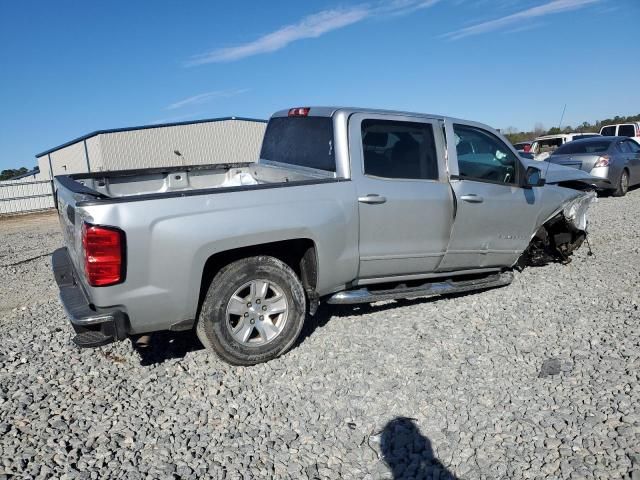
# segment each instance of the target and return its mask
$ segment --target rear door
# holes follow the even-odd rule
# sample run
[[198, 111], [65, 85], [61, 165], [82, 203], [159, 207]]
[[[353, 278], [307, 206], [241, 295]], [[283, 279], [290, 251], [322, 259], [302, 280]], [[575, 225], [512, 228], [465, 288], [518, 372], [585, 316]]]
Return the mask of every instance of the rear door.
[[444, 256], [449, 239], [453, 215], [453, 196], [447, 180], [441, 121], [417, 117], [377, 114], [355, 114], [349, 120], [349, 135], [352, 177], [356, 182], [359, 206], [359, 231], [360, 279], [374, 279], [434, 272]]
[[479, 268], [511, 266], [526, 247], [535, 231], [538, 219], [544, 212], [541, 206], [543, 192], [541, 188], [525, 189], [520, 187], [520, 179], [525, 170], [516, 155], [500, 138], [484, 128], [468, 124], [456, 123], [447, 127], [447, 137], [450, 165], [452, 169], [451, 182], [457, 201], [457, 211], [448, 251], [440, 267], [442, 271]]

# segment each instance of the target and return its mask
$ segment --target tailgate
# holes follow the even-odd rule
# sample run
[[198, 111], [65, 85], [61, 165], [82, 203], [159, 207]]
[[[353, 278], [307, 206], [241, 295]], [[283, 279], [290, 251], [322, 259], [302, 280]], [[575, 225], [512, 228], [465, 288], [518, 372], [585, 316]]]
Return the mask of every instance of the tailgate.
[[56, 202], [59, 220], [61, 227], [63, 239], [63, 245], [68, 249], [69, 255], [75, 267], [76, 271], [82, 271], [79, 267], [79, 259], [81, 255], [81, 236], [82, 220], [76, 213], [76, 200], [73, 193], [56, 183]]
[[84, 220], [85, 214], [83, 210], [77, 208], [77, 204], [82, 201], [96, 200], [97, 196], [90, 194], [91, 190], [88, 189], [81, 184], [70, 178], [66, 177], [57, 177], [54, 179], [56, 204], [63, 237], [63, 245], [68, 249], [69, 255], [74, 265], [77, 272], [83, 272], [83, 267], [81, 263], [82, 253], [82, 227]]

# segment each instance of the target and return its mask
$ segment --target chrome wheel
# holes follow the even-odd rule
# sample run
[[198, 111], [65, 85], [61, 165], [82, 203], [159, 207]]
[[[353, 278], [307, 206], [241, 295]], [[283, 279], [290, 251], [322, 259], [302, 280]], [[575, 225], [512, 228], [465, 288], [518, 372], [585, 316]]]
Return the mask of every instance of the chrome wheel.
[[287, 298], [281, 288], [274, 283], [266, 280], [252, 280], [236, 290], [227, 303], [226, 316], [226, 325], [234, 339], [241, 344], [251, 346], [259, 346], [267, 344], [279, 336], [282, 332], [287, 320], [289, 309]]

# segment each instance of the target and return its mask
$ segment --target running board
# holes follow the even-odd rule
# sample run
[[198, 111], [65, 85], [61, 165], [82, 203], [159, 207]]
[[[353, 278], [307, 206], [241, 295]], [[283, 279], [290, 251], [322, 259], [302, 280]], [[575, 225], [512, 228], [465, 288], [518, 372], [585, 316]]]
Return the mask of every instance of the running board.
[[493, 288], [507, 285], [511, 283], [513, 279], [513, 272], [503, 272], [478, 279], [457, 281], [453, 280], [426, 283], [420, 286], [371, 291], [366, 288], [339, 292], [335, 294], [328, 299], [327, 303], [345, 305], [349, 304], [368, 303], [395, 299], [424, 297], [460, 293]]

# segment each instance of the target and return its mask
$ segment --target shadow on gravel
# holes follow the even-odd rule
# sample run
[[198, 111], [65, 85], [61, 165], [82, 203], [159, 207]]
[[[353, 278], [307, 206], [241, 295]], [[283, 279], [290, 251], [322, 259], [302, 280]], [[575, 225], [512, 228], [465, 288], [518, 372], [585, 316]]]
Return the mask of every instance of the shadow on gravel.
[[454, 480], [458, 478], [445, 467], [434, 455], [430, 440], [421, 434], [413, 418], [397, 417], [386, 424], [381, 434], [380, 441], [380, 447], [382, 454], [382, 458], [392, 472], [394, 480], [414, 478], [419, 479], [427, 479]]
[[173, 332], [169, 331], [161, 331], [149, 335], [148, 342], [141, 343], [142, 337], [131, 338], [132, 345], [134, 349], [140, 356], [140, 365], [147, 366], [162, 363], [168, 360], [178, 358], [184, 358], [187, 353], [204, 349], [197, 337], [194, 331]]

